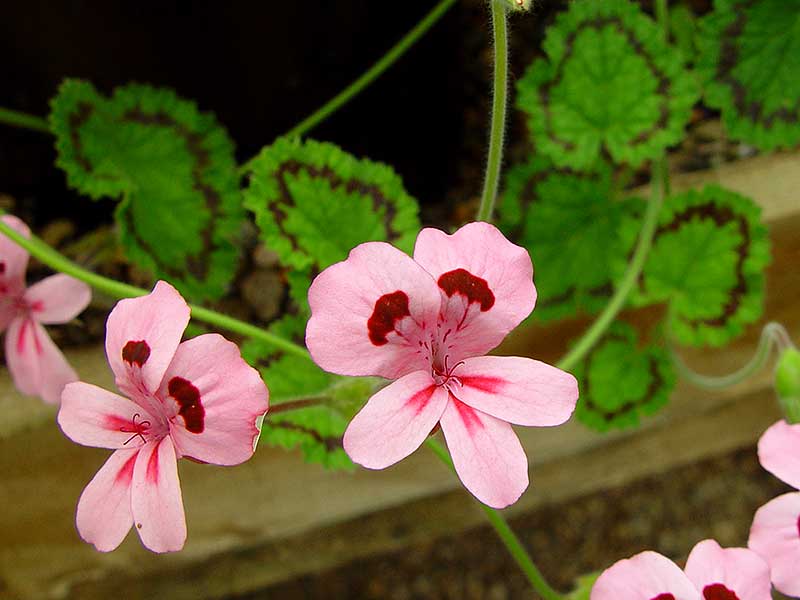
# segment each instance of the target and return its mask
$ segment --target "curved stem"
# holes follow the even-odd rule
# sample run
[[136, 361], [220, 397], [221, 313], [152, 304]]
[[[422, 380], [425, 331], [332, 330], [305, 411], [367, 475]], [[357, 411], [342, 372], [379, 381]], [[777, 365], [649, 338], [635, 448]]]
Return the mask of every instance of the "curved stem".
[[665, 180], [667, 176], [666, 158], [662, 156], [654, 165], [652, 181], [652, 192], [634, 253], [628, 266], [627, 270], [614, 294], [602, 312], [568, 353], [557, 363], [558, 367], [564, 370], [569, 370], [583, 358], [600, 338], [616, 317], [624, 305], [640, 275], [652, 244], [661, 207], [663, 203], [666, 184]]
[[[412, 46], [455, 4], [456, 0], [442, 0], [402, 38], [365, 72], [325, 104], [286, 133], [285, 137], [301, 137], [319, 124], [367, 87], [392, 65]], [[253, 159], [250, 159], [239, 168], [239, 173], [245, 173]]]
[[50, 128], [47, 120], [33, 115], [0, 107], [0, 122], [12, 126], [50, 133]]
[[494, 210], [498, 187], [502, 160], [506, 117], [508, 64], [508, 44], [506, 8], [505, 0], [492, 0], [491, 4], [494, 44], [494, 64], [492, 113], [488, 156], [482, 196], [476, 219], [482, 221], [491, 222]]
[[[104, 277], [82, 268], [33, 235], [29, 238], [22, 235], [0, 219], [0, 232], [28, 251], [33, 256], [47, 266], [83, 281], [98, 290], [117, 298], [137, 297], [148, 294], [147, 290]], [[274, 347], [295, 355], [310, 358], [306, 349], [284, 338], [234, 318], [200, 306], [190, 305], [192, 318], [249, 337], [260, 340]]]
[[750, 360], [741, 368], [729, 374], [718, 376], [709, 376], [697, 373], [687, 366], [672, 348], [669, 349], [672, 360], [679, 375], [695, 386], [710, 390], [719, 390], [735, 385], [747, 379], [763, 368], [769, 358], [773, 348], [779, 353], [792, 345], [786, 329], [780, 324], [776, 322], [769, 322], [763, 327], [757, 348]]
[[[522, 571], [535, 591], [545, 600], [563, 600], [562, 596], [549, 585], [525, 549], [522, 543], [510, 527], [504, 517], [497, 511], [479, 502], [479, 504], [496, 533]], [[446, 449], [434, 439], [428, 437], [427, 445], [443, 463], [455, 471], [453, 463]]]

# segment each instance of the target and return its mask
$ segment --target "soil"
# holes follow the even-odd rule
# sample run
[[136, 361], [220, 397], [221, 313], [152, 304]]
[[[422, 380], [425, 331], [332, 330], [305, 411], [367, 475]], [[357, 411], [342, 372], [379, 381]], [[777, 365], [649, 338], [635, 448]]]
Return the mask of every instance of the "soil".
[[[547, 507], [512, 519], [510, 523], [553, 586], [568, 592], [578, 576], [604, 569], [617, 560], [650, 548], [681, 562], [698, 541], [713, 537], [723, 546], [745, 546], [754, 511], [770, 499], [790, 489], [759, 466], [754, 447], [637, 481], [631, 485], [582, 497], [563, 504]], [[280, 584], [237, 600], [380, 600], [508, 600], [536, 597], [494, 533], [488, 526], [384, 555], [358, 561], [327, 571]], [[534, 486], [528, 493], [537, 493]]]

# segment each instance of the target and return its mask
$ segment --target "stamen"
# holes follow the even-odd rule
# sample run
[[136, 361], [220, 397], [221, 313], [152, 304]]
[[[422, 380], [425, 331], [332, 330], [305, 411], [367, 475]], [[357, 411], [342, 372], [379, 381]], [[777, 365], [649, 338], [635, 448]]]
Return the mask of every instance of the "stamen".
[[134, 434], [122, 444], [126, 445], [137, 437], [141, 437], [143, 443], [146, 443], [147, 441], [144, 435], [150, 428], [151, 424], [150, 420], [144, 420], [137, 424], [136, 420], [140, 417], [140, 413], [135, 413], [132, 418], [132, 424], [135, 429], [128, 429], [124, 426], [119, 428], [120, 432]]

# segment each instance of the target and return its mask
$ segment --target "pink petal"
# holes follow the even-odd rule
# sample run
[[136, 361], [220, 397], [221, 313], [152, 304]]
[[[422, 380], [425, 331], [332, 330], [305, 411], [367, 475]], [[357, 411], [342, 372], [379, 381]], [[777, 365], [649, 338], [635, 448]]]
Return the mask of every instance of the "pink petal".
[[65, 385], [78, 379], [77, 375], [61, 352], [54, 344], [42, 325], [29, 318], [21, 318], [13, 320], [6, 335], [5, 343], [6, 361], [16, 387], [21, 393], [40, 396], [47, 403], [55, 404], [60, 401], [61, 393]]
[[591, 591], [590, 600], [701, 600], [701, 595], [683, 571], [669, 559], [653, 551], [645, 551], [627, 559], [620, 560], [603, 572], [595, 583]]
[[172, 440], [168, 436], [156, 443], [148, 443], [141, 448], [133, 471], [132, 507], [134, 522], [143, 545], [152, 551], [160, 553], [181, 550], [184, 545], [187, 533], [175, 452]]
[[190, 308], [177, 291], [166, 282], [158, 281], [150, 294], [139, 298], [120, 300], [112, 311], [107, 321], [106, 352], [111, 367], [115, 375], [118, 388], [133, 399], [158, 389], [164, 374], [177, 349], [190, 316]]
[[32, 316], [38, 321], [46, 324], [65, 323], [73, 319], [87, 307], [91, 299], [91, 290], [89, 286], [81, 281], [63, 274], [56, 274], [40, 281], [33, 285], [25, 292], [24, 299], [31, 308]]
[[800, 488], [800, 424], [790, 425], [785, 421], [781, 420], [772, 425], [762, 436], [759, 441], [758, 448], [759, 461], [764, 468], [780, 479], [796, 488]]
[[[0, 281], [0, 291], [3, 295], [14, 296], [20, 295], [25, 290], [25, 276], [29, 255], [27, 251], [4, 235], [0, 234]], [[30, 237], [30, 231], [26, 224], [13, 215], [5, 215], [0, 218], [5, 223], [26, 237]]]
[[[700, 542], [692, 549], [686, 564], [685, 572], [694, 585], [707, 597], [724, 598], [724, 591], [735, 593], [739, 600], [772, 600], [769, 568], [762, 558], [752, 551], [744, 548], [730, 548], [724, 549], [714, 540], [709, 539]], [[713, 591], [720, 592], [715, 597]]]
[[252, 456], [259, 431], [255, 421], [268, 410], [268, 391], [259, 374], [242, 359], [237, 345], [216, 334], [205, 334], [181, 343], [165, 375], [158, 395], [165, 402], [168, 414], [172, 415], [170, 430], [177, 452], [205, 462], [223, 465], [239, 464]]
[[413, 258], [432, 275], [439, 285], [444, 299], [443, 312], [447, 328], [451, 330], [449, 338], [451, 358], [456, 361], [466, 357], [484, 354], [499, 344], [509, 332], [531, 313], [535, 304], [536, 292], [532, 279], [533, 267], [527, 250], [508, 241], [496, 227], [487, 223], [476, 222], [467, 224], [451, 235], [432, 228], [423, 229], [418, 236]]
[[457, 398], [471, 407], [510, 423], [531, 426], [551, 426], [560, 424], [568, 420], [575, 408], [578, 396], [577, 380], [570, 374], [555, 367], [527, 358], [486, 356], [465, 359], [461, 365], [453, 369], [453, 376], [458, 380], [451, 385], [451, 389]]
[[492, 416], [473, 409], [451, 396], [440, 422], [456, 471], [464, 486], [480, 501], [494, 508], [503, 508], [515, 502], [527, 488], [529, 482], [527, 458], [517, 436], [509, 424]]
[[131, 483], [138, 449], [126, 450], [115, 451], [85, 488], [78, 502], [76, 517], [77, 529], [82, 539], [92, 544], [100, 551], [107, 552], [116, 549], [126, 536], [133, 522], [131, 506]]
[[779, 496], [757, 510], [751, 528], [748, 544], [749, 548], [759, 554], [769, 564], [773, 585], [782, 593], [789, 596], [800, 596], [800, 493], [795, 492]]
[[156, 419], [130, 400], [91, 384], [80, 382], [74, 382], [66, 385], [62, 394], [62, 400], [58, 415], [58, 423], [65, 435], [78, 444], [89, 446], [116, 449], [140, 447], [144, 442]]
[[422, 344], [429, 343], [426, 331], [434, 331], [441, 302], [439, 290], [430, 276], [406, 254], [386, 243], [368, 242], [354, 248], [347, 259], [324, 270], [312, 283], [308, 296], [312, 314], [307, 327], [306, 343], [315, 362], [325, 370], [350, 376], [373, 375], [394, 379], [416, 370], [430, 368]]
[[383, 469], [405, 458], [417, 449], [425, 440], [437, 423], [445, 408], [448, 396], [446, 389], [435, 385], [429, 373], [425, 371], [417, 371], [404, 376], [376, 393], [353, 419], [345, 432], [343, 440], [344, 449], [354, 462], [371, 469]]

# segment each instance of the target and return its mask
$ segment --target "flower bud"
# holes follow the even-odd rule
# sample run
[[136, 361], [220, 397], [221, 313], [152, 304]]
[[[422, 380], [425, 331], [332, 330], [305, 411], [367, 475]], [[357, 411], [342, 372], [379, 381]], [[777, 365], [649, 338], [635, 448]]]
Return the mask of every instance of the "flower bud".
[[790, 424], [800, 423], [800, 351], [793, 347], [789, 347], [783, 352], [778, 361], [775, 372], [775, 389], [786, 420]]
[[532, 0], [506, 0], [507, 4], [511, 10], [522, 11], [529, 10], [532, 4]]

